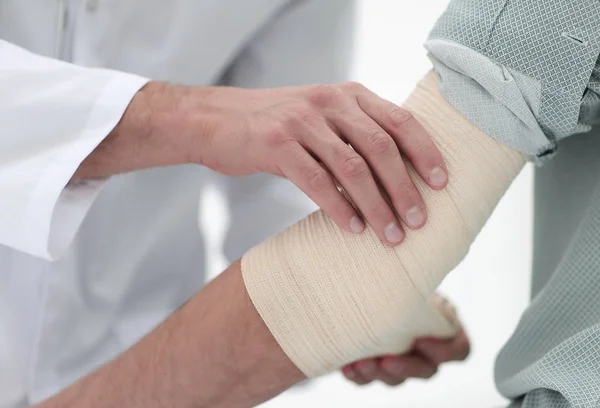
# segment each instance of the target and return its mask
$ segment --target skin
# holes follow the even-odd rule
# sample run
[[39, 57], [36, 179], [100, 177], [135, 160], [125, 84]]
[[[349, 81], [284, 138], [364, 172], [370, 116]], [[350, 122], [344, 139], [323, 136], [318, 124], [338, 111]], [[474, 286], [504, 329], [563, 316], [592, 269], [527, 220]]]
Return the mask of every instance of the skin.
[[413, 378], [429, 379], [436, 374], [440, 365], [447, 362], [465, 360], [470, 352], [470, 344], [464, 329], [461, 329], [455, 338], [444, 340], [432, 338], [424, 339], [418, 339], [409, 353], [402, 355], [390, 355], [361, 360], [343, 367], [342, 372], [347, 379], [359, 385], [367, 385], [377, 380], [390, 386], [398, 386], [408, 379]]
[[[386, 245], [397, 245], [405, 238], [402, 223], [412, 229], [418, 229], [426, 223], [425, 206], [407, 171], [405, 160], [411, 163], [421, 177], [434, 189], [444, 189], [448, 178], [441, 154], [425, 130], [409, 112], [379, 97], [359, 84], [350, 83], [267, 89], [245, 89], [225, 87], [185, 87], [150, 81], [135, 97], [116, 128], [81, 165], [72, 179], [102, 177], [152, 167], [189, 163], [201, 164], [226, 175], [238, 176], [264, 172], [288, 178], [303, 191], [333, 219], [340, 228], [361, 234], [367, 221]], [[338, 184], [347, 193], [348, 199], [338, 189]]]
[[238, 261], [205, 287], [180, 309], [138, 343], [114, 360], [35, 408], [112, 408], [117, 407], [138, 408], [221, 408], [251, 407], [269, 399], [305, 378], [286, 356], [271, 335], [253, 306], [244, 286]]
[[[232, 176], [265, 172], [289, 178], [325, 210], [341, 228], [360, 234], [366, 226], [351, 203], [337, 188], [338, 183], [386, 244], [395, 245], [402, 241], [404, 234], [396, 213], [411, 228], [420, 228], [425, 222], [425, 207], [407, 171], [400, 151], [432, 188], [441, 189], [447, 184], [447, 172], [439, 152], [424, 129], [407, 111], [380, 98], [357, 84], [253, 90], [225, 88], [181, 87], [152, 81], [136, 95], [116, 128], [81, 165], [72, 180], [104, 177], [151, 167], [196, 163]], [[119, 406], [138, 407], [250, 407], [267, 400], [305, 378], [281, 350], [254, 309], [243, 286], [239, 263], [235, 264], [141, 341], [116, 359], [39, 406], [43, 408], [68, 407], [98, 408]], [[359, 361], [344, 368], [344, 374], [359, 385], [378, 380], [391, 385], [399, 384], [407, 378], [432, 376], [441, 362], [464, 358], [469, 352], [464, 332], [452, 341], [425, 340], [426, 349], [419, 340], [410, 354]]]
[[[117, 407], [140, 408], [239, 408], [255, 406], [272, 398], [305, 378], [283, 352], [254, 308], [244, 286], [239, 260], [198, 293], [186, 304], [139, 342], [115, 359], [48, 400], [34, 406], [38, 408], [111, 408]], [[409, 376], [422, 377], [430, 374], [421, 372], [424, 367], [434, 371], [433, 361], [440, 362], [463, 357], [469, 352], [464, 332], [450, 341], [423, 340], [423, 344], [430, 344], [426, 350], [420, 340], [412, 352], [404, 356], [377, 359], [380, 369], [367, 374], [364, 369], [371, 359], [352, 365], [358, 369], [353, 375], [345, 367], [344, 372], [360, 385], [376, 378], [391, 384], [399, 383]], [[384, 368], [394, 359], [406, 363], [407, 369], [400, 374], [385, 374]], [[415, 356], [427, 350], [424, 358]]]

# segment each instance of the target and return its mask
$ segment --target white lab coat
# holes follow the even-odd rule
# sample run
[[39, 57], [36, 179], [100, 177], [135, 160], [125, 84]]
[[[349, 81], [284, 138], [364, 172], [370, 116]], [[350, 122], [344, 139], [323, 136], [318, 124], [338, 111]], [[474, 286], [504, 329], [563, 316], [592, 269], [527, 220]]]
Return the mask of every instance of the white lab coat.
[[[343, 0], [0, 0], [0, 408], [24, 407], [42, 401], [122, 352], [163, 320], [203, 285], [205, 263], [202, 238], [197, 221], [199, 196], [207, 183], [216, 181], [229, 198], [231, 225], [224, 251], [232, 258], [240, 256], [244, 250], [305, 214], [311, 207], [288, 182], [262, 175], [231, 180], [194, 165], [154, 169], [66, 186], [76, 168], [113, 128], [136, 92], [149, 78], [187, 84], [224, 84], [255, 87], [342, 81], [348, 69], [354, 16], [352, 1]], [[72, 61], [75, 65], [59, 62], [52, 56]]]

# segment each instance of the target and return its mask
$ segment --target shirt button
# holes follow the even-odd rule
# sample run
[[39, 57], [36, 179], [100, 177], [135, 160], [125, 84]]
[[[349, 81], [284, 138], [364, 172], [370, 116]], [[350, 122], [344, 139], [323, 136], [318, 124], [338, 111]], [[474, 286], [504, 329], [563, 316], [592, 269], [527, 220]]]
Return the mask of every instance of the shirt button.
[[98, 8], [99, 2], [99, 0], [87, 0], [86, 3], [86, 10], [91, 13], [95, 12]]

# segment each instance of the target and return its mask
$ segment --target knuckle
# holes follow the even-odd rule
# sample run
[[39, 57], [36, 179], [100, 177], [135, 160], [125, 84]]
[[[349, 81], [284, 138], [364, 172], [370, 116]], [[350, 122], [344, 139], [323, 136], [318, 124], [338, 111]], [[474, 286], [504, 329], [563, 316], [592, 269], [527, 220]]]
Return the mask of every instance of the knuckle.
[[364, 159], [359, 156], [355, 154], [347, 154], [347, 157], [342, 160], [341, 167], [341, 171], [343, 176], [347, 178], [357, 179], [361, 179], [365, 177], [369, 174], [369, 169]]
[[316, 170], [311, 173], [309, 173], [308, 178], [308, 184], [311, 190], [315, 192], [321, 192], [325, 190], [329, 185], [330, 180], [328, 174], [323, 170]]
[[341, 91], [337, 87], [330, 85], [315, 85], [310, 88], [308, 92], [308, 99], [311, 105], [321, 108], [329, 107], [336, 104], [340, 99], [342, 95]]
[[391, 125], [395, 127], [411, 127], [415, 120], [416, 120], [413, 114], [409, 111], [405, 109], [399, 107], [395, 107], [390, 111], [388, 115], [389, 119]]
[[352, 92], [356, 93], [360, 93], [364, 92], [367, 88], [365, 86], [358, 82], [354, 81], [348, 81], [342, 84], [343, 88], [347, 89]]
[[344, 145], [346, 144], [341, 145], [337, 143], [332, 143], [330, 146], [332, 150], [334, 162], [340, 165], [350, 158], [356, 156], [348, 146]]
[[266, 141], [269, 147], [280, 147], [290, 142], [290, 137], [284, 126], [277, 125], [272, 127], [266, 134]]
[[284, 129], [278, 129], [281, 130], [285, 129], [284, 134], [291, 132], [297, 132], [301, 127], [301, 118], [298, 114], [290, 113], [285, 117], [281, 119], [281, 127]]
[[388, 154], [392, 152], [395, 144], [391, 137], [385, 133], [380, 130], [377, 130], [370, 132], [369, 141], [369, 150], [373, 153], [379, 155]]

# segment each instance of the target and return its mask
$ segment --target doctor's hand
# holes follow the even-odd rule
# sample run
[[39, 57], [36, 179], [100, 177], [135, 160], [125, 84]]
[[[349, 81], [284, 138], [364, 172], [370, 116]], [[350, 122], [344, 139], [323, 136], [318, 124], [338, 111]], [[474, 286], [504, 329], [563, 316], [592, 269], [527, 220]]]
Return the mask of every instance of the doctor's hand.
[[365, 359], [348, 365], [343, 368], [342, 372], [347, 379], [359, 385], [365, 385], [375, 381], [380, 381], [391, 386], [398, 386], [408, 379], [413, 378], [429, 379], [436, 374], [441, 364], [452, 361], [464, 361], [470, 353], [470, 344], [465, 332], [462, 328], [453, 339], [444, 340], [429, 338], [418, 339], [410, 352], [400, 355], [389, 355], [376, 358]]
[[[180, 103], [185, 114], [180, 117], [184, 132], [198, 139], [190, 153], [196, 155], [193, 161], [225, 174], [234, 176], [265, 172], [286, 177], [295, 184], [329, 215], [343, 229], [358, 234], [366, 228], [361, 213], [383, 242], [394, 246], [404, 239], [403, 228], [396, 215], [411, 229], [421, 228], [426, 221], [425, 206], [408, 172], [404, 159], [412, 164], [420, 176], [432, 189], [442, 189], [447, 183], [447, 171], [440, 153], [427, 132], [409, 112], [379, 97], [361, 85], [354, 83], [269, 89], [199, 88], [188, 92]], [[357, 207], [359, 213], [337, 188], [336, 183], [342, 187]], [[383, 187], [390, 199], [388, 204], [379, 186]]]

